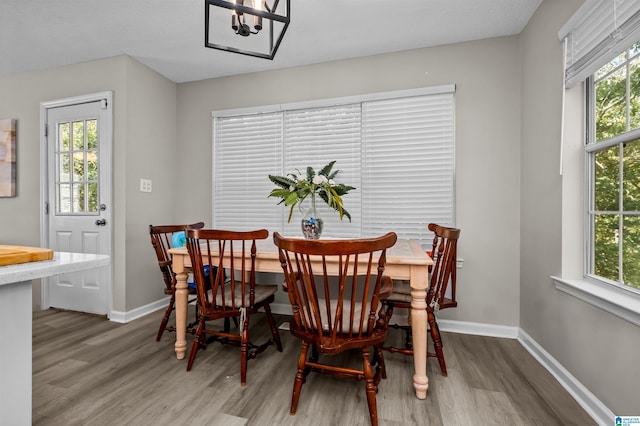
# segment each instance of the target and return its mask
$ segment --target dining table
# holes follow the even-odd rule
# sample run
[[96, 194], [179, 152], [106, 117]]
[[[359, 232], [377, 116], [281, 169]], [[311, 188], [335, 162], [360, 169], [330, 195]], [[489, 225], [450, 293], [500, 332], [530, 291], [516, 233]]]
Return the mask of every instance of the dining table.
[[[384, 273], [393, 279], [408, 280], [410, 284], [412, 301], [410, 314], [413, 340], [414, 362], [414, 369], [413, 382], [417, 399], [426, 399], [428, 384], [428, 378], [426, 372], [427, 364], [427, 332], [426, 293], [428, 289], [428, 267], [434, 263], [417, 240], [398, 239], [395, 245], [387, 250], [385, 268]], [[177, 359], [184, 359], [187, 346], [186, 336], [187, 324], [188, 294], [188, 275], [191, 269], [191, 260], [186, 247], [176, 247], [169, 250], [172, 257], [172, 268], [176, 275], [175, 292], [176, 335], [175, 350]], [[271, 239], [256, 241], [257, 250], [254, 269], [258, 272], [283, 273], [277, 248]]]

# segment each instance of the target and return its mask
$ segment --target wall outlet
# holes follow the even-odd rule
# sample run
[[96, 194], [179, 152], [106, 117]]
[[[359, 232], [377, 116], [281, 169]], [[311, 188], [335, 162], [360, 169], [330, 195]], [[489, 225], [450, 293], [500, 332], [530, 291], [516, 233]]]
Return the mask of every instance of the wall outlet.
[[152, 192], [152, 181], [149, 179], [145, 179], [141, 178], [140, 181], [140, 191], [143, 192]]

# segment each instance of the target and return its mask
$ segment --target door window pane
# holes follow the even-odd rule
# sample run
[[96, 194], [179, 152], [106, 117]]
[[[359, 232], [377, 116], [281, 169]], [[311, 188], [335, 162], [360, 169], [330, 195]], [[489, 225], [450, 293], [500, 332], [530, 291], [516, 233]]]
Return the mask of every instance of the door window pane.
[[97, 196], [98, 192], [98, 188], [97, 183], [87, 183], [88, 197], [88, 205], [87, 212], [98, 212], [98, 200]]
[[59, 184], [58, 189], [58, 213], [71, 213], [71, 184]]
[[78, 211], [80, 212], [85, 211], [85, 206], [87, 199], [87, 192], [86, 190], [87, 186], [86, 184], [83, 184], [79, 185], [78, 207]]
[[67, 153], [63, 153], [59, 155], [58, 169], [59, 168], [58, 180], [61, 182], [68, 182], [71, 180], [70, 167], [70, 155]]
[[69, 131], [69, 123], [60, 123], [58, 127], [58, 151], [67, 151], [69, 148], [69, 142], [70, 138]]
[[97, 154], [95, 151], [87, 152], [87, 176], [88, 180], [97, 180], [98, 176], [98, 169]]
[[82, 184], [72, 184], [72, 213], [79, 213], [84, 211], [83, 206], [84, 208], [84, 193], [83, 189], [84, 185]]
[[97, 120], [93, 119], [93, 120], [86, 120], [87, 130], [86, 129], [87, 137], [87, 149], [97, 149], [97, 143], [98, 139], [97, 134]]
[[85, 173], [84, 172], [84, 152], [74, 152], [73, 157], [73, 181], [78, 182], [84, 180]]
[[73, 135], [73, 150], [83, 150], [85, 146], [84, 143], [84, 121], [77, 121], [72, 123]]

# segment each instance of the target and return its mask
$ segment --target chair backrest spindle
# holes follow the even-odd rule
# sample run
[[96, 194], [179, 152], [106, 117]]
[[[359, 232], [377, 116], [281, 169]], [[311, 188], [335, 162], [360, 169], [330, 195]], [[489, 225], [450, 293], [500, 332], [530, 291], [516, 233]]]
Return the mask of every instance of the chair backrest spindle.
[[382, 306], [380, 295], [383, 286], [384, 268], [386, 260], [386, 249], [394, 245], [397, 238], [395, 234], [391, 233], [379, 238], [355, 240], [326, 240], [316, 241], [282, 238], [277, 232], [273, 238], [279, 248], [280, 260], [287, 279], [287, 289], [292, 307], [295, 326], [303, 332], [313, 334], [319, 343], [329, 346], [343, 344], [345, 338], [365, 338], [373, 334], [377, 327]]
[[[255, 278], [256, 240], [268, 238], [268, 231], [264, 229], [255, 231], [238, 231], [191, 229], [186, 232], [188, 248], [192, 264], [192, 268], [198, 291], [198, 305], [204, 309], [211, 310], [213, 306], [222, 311], [235, 311], [248, 305], [252, 306], [255, 302]], [[228, 271], [228, 280], [225, 271]]]

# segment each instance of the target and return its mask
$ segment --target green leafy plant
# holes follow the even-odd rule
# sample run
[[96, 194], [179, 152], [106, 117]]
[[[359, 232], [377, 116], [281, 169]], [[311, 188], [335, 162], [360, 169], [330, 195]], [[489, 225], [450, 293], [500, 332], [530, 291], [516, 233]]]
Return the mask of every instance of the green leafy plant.
[[350, 191], [357, 189], [354, 187], [335, 183], [333, 180], [341, 170], [332, 171], [335, 161], [332, 161], [322, 168], [317, 174], [312, 167], [307, 167], [305, 176], [298, 169], [296, 173], [290, 173], [286, 176], [280, 176], [268, 175], [269, 179], [279, 187], [272, 190], [269, 196], [276, 197], [281, 199], [278, 204], [283, 204], [290, 207], [288, 222], [290, 222], [292, 217], [294, 207], [302, 203], [308, 196], [312, 195], [312, 200], [318, 195], [330, 207], [338, 212], [342, 221], [344, 215], [351, 221], [351, 217], [347, 210], [344, 209], [342, 197]]

